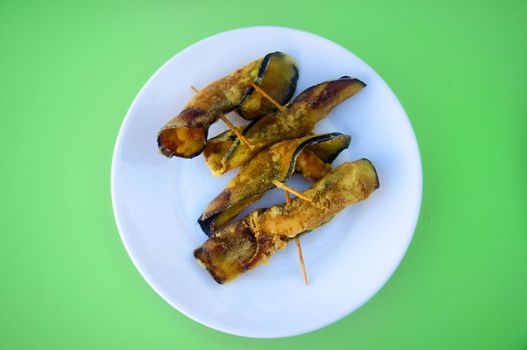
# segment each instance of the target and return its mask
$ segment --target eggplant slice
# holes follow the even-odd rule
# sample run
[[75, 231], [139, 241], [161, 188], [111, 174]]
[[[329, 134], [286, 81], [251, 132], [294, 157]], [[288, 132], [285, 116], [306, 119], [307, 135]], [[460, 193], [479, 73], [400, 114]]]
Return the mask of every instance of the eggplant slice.
[[336, 80], [328, 81], [309, 88], [304, 91], [291, 102], [284, 110], [269, 114], [243, 127], [243, 134], [254, 147], [250, 149], [236, 138], [232, 138], [232, 132], [227, 131], [210, 140], [210, 144], [205, 147], [204, 154], [206, 162], [214, 175], [220, 175], [229, 170], [245, 164], [256, 154], [263, 149], [277, 142], [309, 135], [317, 122], [326, 117], [331, 110], [340, 103], [358, 92], [367, 85], [358, 79], [345, 77]]
[[239, 221], [226, 226], [213, 235], [200, 247], [194, 251], [194, 256], [209, 272], [216, 281], [221, 284], [231, 281], [243, 273], [253, 269], [270, 258], [276, 251], [284, 248], [290, 240], [301, 234], [315, 229], [326, 223], [346, 207], [352, 204], [366, 199], [379, 187], [379, 183], [376, 171], [371, 162], [365, 159], [346, 163], [339, 166], [303, 194], [313, 200], [313, 202], [305, 201], [299, 198], [295, 198], [288, 204], [277, 205], [267, 209], [257, 209]]
[[[258, 76], [262, 78], [254, 84], [257, 85], [277, 102], [283, 105], [287, 103], [292, 97], [296, 89], [298, 77], [298, 70], [292, 59], [279, 59], [273, 58], [270, 64], [262, 65]], [[243, 100], [239, 107], [236, 108], [239, 115], [246, 120], [253, 120], [268, 114], [274, 112], [277, 108], [251, 86], [249, 92]], [[275, 53], [276, 54], [286, 55], [279, 53]]]
[[160, 131], [158, 137], [158, 146], [162, 154], [170, 158], [174, 156], [189, 158], [195, 157], [201, 153], [207, 142], [208, 129], [221, 115], [237, 108], [243, 116], [249, 119], [255, 119], [275, 110], [275, 107], [260, 100], [251, 84], [252, 83], [261, 87], [280, 103], [287, 103], [294, 93], [298, 77], [298, 71], [294, 59], [285, 53], [273, 52], [240, 68], [229, 75], [210, 84], [197, 93], [187, 104], [180, 114], [168, 121]]
[[337, 157], [340, 152], [348, 147], [351, 137], [340, 133], [327, 133], [329, 134], [314, 135], [280, 142], [259, 153], [244, 166], [236, 176], [229, 183], [223, 192], [218, 195], [208, 206], [198, 220], [198, 222], [205, 233], [209, 235], [226, 224], [247, 207], [258, 200], [269, 190], [276, 187], [272, 182], [276, 180], [284, 182], [296, 171], [300, 172], [307, 178], [314, 182], [318, 181], [332, 169], [329, 164]]

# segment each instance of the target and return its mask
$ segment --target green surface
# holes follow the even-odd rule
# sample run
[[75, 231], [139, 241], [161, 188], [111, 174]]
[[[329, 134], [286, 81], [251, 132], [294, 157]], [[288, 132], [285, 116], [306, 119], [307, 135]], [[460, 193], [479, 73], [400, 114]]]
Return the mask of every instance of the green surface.
[[[259, 4], [247, 1], [196, 3], [192, 1], [52, 2], [0, 2], [1, 219], [0, 227], [0, 349], [116, 348], [161, 349], [189, 348], [214, 349], [320, 349], [527, 349], [527, 192], [526, 179], [527, 121], [527, 1], [444, 1], [433, 5], [423, 1], [356, 1], [320, 2], [267, 0]], [[352, 50], [372, 66], [388, 82], [408, 112], [418, 138], [424, 169], [424, 194], [421, 214], [415, 237], [404, 260], [389, 282], [371, 301], [350, 316], [322, 330], [292, 338], [269, 340], [241, 338], [211, 330], [183, 316], [157, 296], [135, 269], [120, 240], [113, 218], [110, 194], [110, 170], [113, 147], [122, 119], [137, 92], [156, 69], [180, 50], [202, 38], [232, 28], [263, 24], [295, 27], [320, 34]]]

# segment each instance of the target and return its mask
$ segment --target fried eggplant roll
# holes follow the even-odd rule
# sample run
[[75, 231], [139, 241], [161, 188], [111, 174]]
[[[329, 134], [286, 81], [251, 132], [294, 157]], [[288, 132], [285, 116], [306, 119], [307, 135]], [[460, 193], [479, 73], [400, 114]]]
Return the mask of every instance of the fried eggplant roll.
[[158, 145], [161, 153], [168, 157], [176, 156], [187, 158], [195, 157], [201, 153], [206, 144], [209, 126], [215, 122], [221, 114], [237, 109], [242, 117], [249, 119], [254, 119], [273, 112], [276, 108], [262, 97], [253, 87], [251, 83], [259, 86], [278, 102], [284, 104], [291, 98], [295, 91], [298, 78], [298, 71], [294, 59], [285, 53], [273, 52], [240, 68], [229, 75], [210, 84], [204, 88], [191, 99], [180, 113], [165, 124], [158, 134]]
[[317, 122], [326, 117], [333, 108], [348, 98], [354, 95], [367, 85], [356, 78], [343, 77], [337, 80], [328, 81], [309, 88], [304, 91], [291, 102], [284, 110], [269, 114], [243, 127], [243, 134], [254, 147], [250, 148], [239, 141], [231, 131], [224, 132], [211, 140], [204, 150], [204, 156], [207, 164], [214, 175], [220, 175], [231, 169], [242, 165], [249, 161], [253, 156], [263, 149], [277, 142], [309, 135]]
[[270, 189], [276, 187], [272, 182], [276, 180], [284, 183], [296, 170], [311, 181], [316, 182], [326, 175], [331, 169], [329, 164], [337, 157], [340, 152], [348, 147], [351, 137], [340, 133], [328, 133], [283, 141], [275, 144], [259, 153], [245, 165], [227, 186], [208, 206], [198, 220], [198, 222], [205, 233], [209, 235], [226, 224], [233, 218], [250, 205], [258, 200]]
[[363, 159], [357, 161], [345, 163], [337, 167], [303, 194], [313, 200], [309, 202], [295, 197], [290, 204], [277, 205], [267, 209], [257, 209], [239, 221], [226, 226], [214, 234], [200, 247], [194, 251], [194, 255], [198, 262], [205, 267], [216, 281], [221, 284], [231, 281], [243, 273], [253, 269], [263, 262], [267, 261], [274, 252], [284, 248], [290, 240], [301, 234], [315, 229], [326, 223], [346, 207], [352, 204], [368, 198], [379, 186], [376, 170], [369, 160]]

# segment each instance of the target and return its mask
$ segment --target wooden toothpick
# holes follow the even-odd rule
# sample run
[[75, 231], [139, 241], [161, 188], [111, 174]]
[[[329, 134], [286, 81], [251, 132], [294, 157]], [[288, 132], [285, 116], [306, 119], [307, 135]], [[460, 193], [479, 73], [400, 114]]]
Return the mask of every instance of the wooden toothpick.
[[299, 261], [301, 268], [304, 281], [307, 287], [308, 283], [308, 279], [304, 261], [303, 258], [302, 250], [299, 238], [295, 238], [295, 242], [299, 259]]
[[[295, 238], [295, 243], [300, 264], [303, 278], [306, 285], [307, 286], [308, 285], [308, 281], [306, 269], [303, 257], [300, 240], [297, 236], [297, 238]], [[291, 204], [290, 192], [286, 190], [284, 190], [286, 199], [286, 204], [289, 205]]]
[[[290, 192], [300, 198], [309, 202], [314, 202], [310, 198], [277, 180], [273, 180], [273, 184], [279, 188], [283, 189], [285, 192], [286, 200], [286, 204], [289, 205], [291, 204]], [[224, 115], [220, 115], [219, 117], [246, 146], [252, 149], [254, 147], [245, 136], [241, 133], [239, 129], [230, 122]], [[303, 277], [306, 287], [308, 284], [308, 279], [300, 241], [298, 237], [295, 239], [295, 243]], [[279, 103], [258, 86], [251, 82], [252, 87], [265, 98], [281, 111], [282, 111], [286, 108]], [[193, 86], [191, 86], [192, 90], [198, 94], [199, 90]]]
[[241, 142], [245, 144], [248, 148], [253, 149], [254, 147], [246, 137], [242, 134], [240, 130], [227, 119], [224, 115], [220, 115], [220, 119], [233, 131], [240, 140]]
[[[241, 142], [245, 144], [248, 148], [252, 149], [255, 147], [249, 141], [234, 124], [232, 124], [222, 113], [219, 117], [230, 129], [240, 140]], [[191, 89], [198, 94], [199, 90], [193, 86], [191, 86]]]
[[250, 82], [251, 86], [259, 93], [275, 106], [280, 110], [282, 111], [286, 108], [284, 106], [279, 103], [275, 100], [262, 89], [257, 85], [252, 82]]
[[273, 184], [277, 187], [282, 189], [288, 192], [293, 194], [298, 197], [304, 200], [309, 202], [313, 202], [313, 200], [292, 188], [279, 181], [275, 180], [273, 180]]

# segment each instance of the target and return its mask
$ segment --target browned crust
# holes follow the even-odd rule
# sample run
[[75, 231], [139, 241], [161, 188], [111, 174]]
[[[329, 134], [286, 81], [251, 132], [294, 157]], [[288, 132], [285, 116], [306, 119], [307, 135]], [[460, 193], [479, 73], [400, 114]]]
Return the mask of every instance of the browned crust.
[[214, 175], [220, 175], [229, 170], [247, 163], [256, 154], [270, 145], [281, 141], [305, 136], [311, 133], [316, 123], [327, 116], [330, 111], [338, 104], [360, 91], [366, 85], [361, 80], [349, 78], [343, 78], [338, 80], [328, 81], [309, 88], [303, 92], [289, 104], [285, 110], [267, 115], [245, 127], [243, 134], [254, 147], [250, 148], [236, 140], [232, 141], [220, 141], [229, 144], [229, 149], [225, 152], [226, 146], [216, 149], [223, 153], [219, 154], [205, 148], [205, 160]]
[[347, 206], [368, 198], [379, 186], [377, 174], [371, 162], [365, 159], [353, 162], [345, 163], [339, 166], [303, 194], [312, 199], [312, 203], [295, 198], [288, 204], [277, 205], [267, 209], [260, 209], [249, 214], [238, 222], [226, 226], [217, 232], [195, 251], [194, 255], [209, 272], [218, 283], [224, 283], [234, 279], [241, 274], [254, 268], [264, 262], [278, 250], [283, 249], [291, 239], [295, 238], [300, 234], [314, 230], [329, 221]]
[[[349, 146], [350, 136], [339, 133], [328, 133], [280, 142], [261, 152], [245, 165], [237, 175], [217, 197], [211, 201], [198, 220], [198, 222], [205, 233], [209, 235], [238, 214], [269, 190], [275, 187], [274, 181], [286, 181], [295, 171], [298, 158], [306, 147], [326, 142], [334, 145], [334, 149], [326, 148], [325, 158], [333, 159], [344, 149]], [[300, 168], [308, 179], [320, 180], [329, 170], [329, 165], [324, 166], [314, 160], [316, 156], [311, 153], [310, 164], [304, 160], [300, 163]], [[220, 215], [224, 216], [221, 223], [216, 222]], [[247, 200], [254, 197], [254, 200]]]
[[[294, 60], [288, 55], [278, 52], [274, 52], [252, 62], [221, 79], [215, 81], [199, 91], [187, 104], [180, 114], [169, 120], [160, 131], [158, 138], [158, 146], [161, 153], [169, 158], [173, 156], [192, 158], [201, 153], [207, 142], [208, 128], [222, 115], [231, 111], [240, 105], [252, 90], [251, 84], [259, 84], [265, 76], [267, 65], [275, 61], [277, 65], [283, 64], [284, 69], [295, 64]], [[190, 128], [201, 129], [200, 140], [191, 140], [190, 145], [184, 145], [187, 140], [180, 137], [174, 137], [175, 130]], [[282, 82], [285, 90], [289, 91], [293, 82], [287, 79]], [[290, 79], [298, 79], [293, 75]], [[179, 135], [186, 135], [180, 131]], [[296, 86], [296, 80], [294, 80], [294, 86]]]

